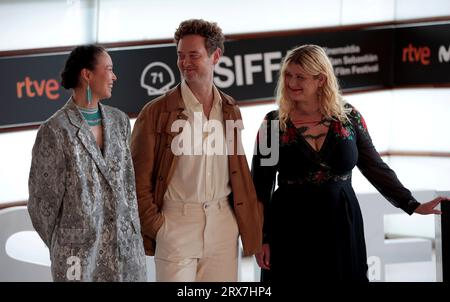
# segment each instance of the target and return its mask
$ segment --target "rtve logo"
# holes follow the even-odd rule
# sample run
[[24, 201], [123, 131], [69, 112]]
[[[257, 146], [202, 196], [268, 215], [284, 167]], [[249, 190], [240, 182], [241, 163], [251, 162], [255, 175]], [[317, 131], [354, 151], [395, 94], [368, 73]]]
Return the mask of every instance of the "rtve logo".
[[[430, 61], [431, 51], [428, 46], [422, 46], [416, 47], [410, 43], [408, 46], [403, 48], [402, 53], [402, 62], [406, 62], [411, 63], [419, 62], [423, 65], [429, 65]], [[438, 59], [439, 63], [445, 63], [450, 62], [450, 44], [447, 49], [444, 45], [441, 45], [438, 50]]]
[[16, 86], [17, 98], [22, 98], [24, 97], [33, 98], [37, 96], [41, 97], [45, 94], [46, 97], [51, 100], [57, 100], [60, 96], [58, 91], [60, 87], [58, 82], [54, 79], [42, 80], [38, 82], [37, 80], [31, 80], [31, 77], [26, 76], [24, 81], [16, 82]]
[[429, 47], [425, 46], [421, 47], [416, 47], [414, 46], [410, 43], [408, 46], [403, 48], [402, 53], [402, 62], [407, 62], [412, 63], [419, 62], [423, 65], [429, 65], [431, 52]]

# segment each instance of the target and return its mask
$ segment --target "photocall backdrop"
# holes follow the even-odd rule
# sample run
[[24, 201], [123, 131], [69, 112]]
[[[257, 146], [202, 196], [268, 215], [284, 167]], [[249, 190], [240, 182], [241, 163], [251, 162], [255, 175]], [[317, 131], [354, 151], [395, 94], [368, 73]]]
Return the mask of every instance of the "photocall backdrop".
[[[282, 59], [290, 49], [303, 44], [316, 44], [324, 47], [331, 60], [343, 92], [410, 85], [433, 84], [450, 84], [450, 21], [434, 24], [415, 24], [396, 26], [377, 27], [362, 29], [236, 40], [226, 40], [225, 45], [225, 52], [216, 67], [214, 78], [215, 85], [226, 93], [231, 95], [241, 104], [273, 99], [278, 75]], [[69, 52], [57, 53], [8, 57], [0, 57], [0, 129], [39, 124], [44, 121], [65, 104], [71, 93], [60, 86], [60, 73]], [[136, 115], [146, 103], [175, 86], [181, 80], [176, 64], [176, 48], [174, 44], [157, 45], [108, 49], [114, 64], [114, 71], [118, 78], [114, 85], [112, 98], [106, 103], [132, 115]]]

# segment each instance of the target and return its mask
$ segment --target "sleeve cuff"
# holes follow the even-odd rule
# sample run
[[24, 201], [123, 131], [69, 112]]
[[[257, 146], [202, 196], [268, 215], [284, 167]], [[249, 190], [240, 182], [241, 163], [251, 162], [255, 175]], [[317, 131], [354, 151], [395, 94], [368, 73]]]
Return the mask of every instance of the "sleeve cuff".
[[403, 208], [404, 211], [410, 215], [412, 215], [416, 209], [421, 203], [420, 203], [414, 199], [410, 199]]

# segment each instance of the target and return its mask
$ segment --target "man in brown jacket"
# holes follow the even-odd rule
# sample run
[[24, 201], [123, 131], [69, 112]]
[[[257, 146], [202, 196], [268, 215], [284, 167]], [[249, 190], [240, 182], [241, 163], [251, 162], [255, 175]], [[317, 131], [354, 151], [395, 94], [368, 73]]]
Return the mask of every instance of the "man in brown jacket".
[[201, 20], [188, 20], [181, 23], [175, 34], [178, 57], [177, 63], [183, 81], [164, 95], [150, 102], [142, 109], [135, 123], [132, 135], [131, 149], [135, 170], [139, 212], [146, 254], [155, 256], [156, 281], [237, 281], [238, 239], [240, 234], [245, 255], [249, 256], [260, 251], [262, 240], [262, 204], [258, 201], [241, 142], [242, 119], [239, 109], [232, 98], [218, 90], [213, 83], [214, 68], [224, 50], [224, 36], [217, 24]]

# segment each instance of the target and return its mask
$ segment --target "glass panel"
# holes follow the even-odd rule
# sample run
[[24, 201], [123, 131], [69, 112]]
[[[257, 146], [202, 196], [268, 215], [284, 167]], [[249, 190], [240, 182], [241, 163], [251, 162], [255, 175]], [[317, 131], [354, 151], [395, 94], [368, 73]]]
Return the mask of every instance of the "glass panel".
[[342, 25], [353, 24], [359, 24], [375, 22], [393, 21], [394, 19], [395, 0], [380, 0], [376, 1], [372, 0], [342, 0]]
[[0, 50], [9, 50], [63, 46], [81, 44], [92, 42], [96, 40], [95, 1], [88, 0], [80, 1], [75, 1], [48, 0], [44, 1], [16, 0], [0, 1], [0, 25], [1, 31]]
[[100, 0], [99, 27], [99, 42], [109, 42], [165, 38], [172, 38], [175, 30], [181, 21], [192, 18], [199, 18], [217, 22], [226, 34], [269, 31], [318, 27], [339, 25], [340, 0], [317, 0], [313, 2], [305, 0], [280, 0], [276, 1], [270, 0], [251, 0], [243, 1], [239, 0], [217, 1], [212, 4], [210, 0], [182, 1], [153, 0], [149, 1], [139, 0], [125, 2], [118, 0]]
[[420, 0], [396, 0], [396, 20], [401, 20], [419, 18], [433, 17], [440, 16], [450, 16], [450, 4], [448, 0], [430, 0], [426, 1]]

